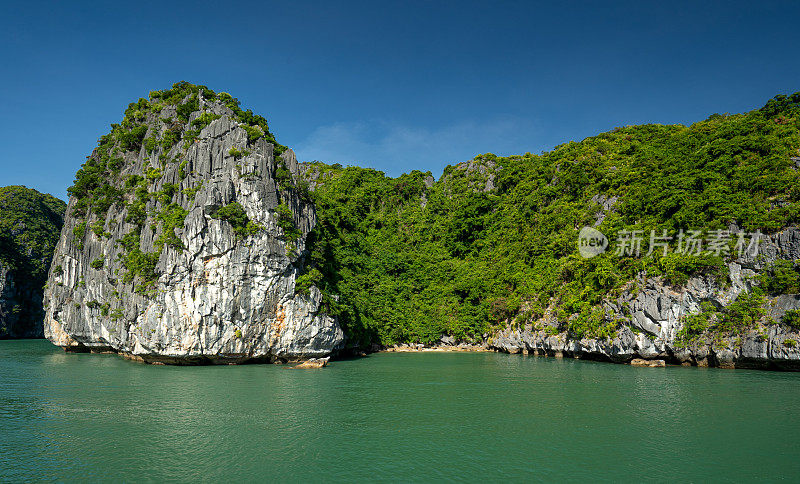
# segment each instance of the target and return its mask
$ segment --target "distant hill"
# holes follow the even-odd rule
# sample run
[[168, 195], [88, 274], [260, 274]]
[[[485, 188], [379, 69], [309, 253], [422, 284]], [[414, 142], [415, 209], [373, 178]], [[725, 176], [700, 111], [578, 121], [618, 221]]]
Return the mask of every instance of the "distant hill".
[[0, 187], [0, 338], [42, 337], [42, 322], [44, 315], [42, 306], [43, 288], [47, 278], [47, 274], [60, 233], [67, 204], [53, 196], [20, 186]]

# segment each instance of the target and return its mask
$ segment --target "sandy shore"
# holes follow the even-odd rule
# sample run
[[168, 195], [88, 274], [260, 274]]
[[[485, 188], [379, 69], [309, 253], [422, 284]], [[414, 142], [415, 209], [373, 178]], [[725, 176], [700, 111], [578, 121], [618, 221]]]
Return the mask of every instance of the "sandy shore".
[[457, 346], [447, 345], [427, 346], [405, 345], [386, 347], [378, 352], [489, 352], [493, 351], [484, 346], [473, 345], [459, 345]]

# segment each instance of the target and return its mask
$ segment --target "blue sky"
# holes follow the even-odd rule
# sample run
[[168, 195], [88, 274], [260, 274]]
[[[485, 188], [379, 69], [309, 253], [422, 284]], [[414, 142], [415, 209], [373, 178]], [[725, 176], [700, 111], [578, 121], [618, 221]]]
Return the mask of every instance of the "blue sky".
[[264, 115], [281, 142], [295, 149], [299, 158], [373, 167], [394, 175], [416, 169], [440, 174], [443, 167], [489, 151], [502, 155], [545, 151], [562, 142], [581, 139], [622, 125], [644, 123], [692, 123], [716, 112], [740, 112], [759, 107], [776, 94], [800, 91], [800, 2], [660, 2], [384, 2], [95, 2], [4, 2], [0, 3], [0, 108], [0, 185], [21, 184], [64, 198], [75, 172], [110, 124], [119, 121], [128, 103], [182, 79], [232, 93], [255, 112]]

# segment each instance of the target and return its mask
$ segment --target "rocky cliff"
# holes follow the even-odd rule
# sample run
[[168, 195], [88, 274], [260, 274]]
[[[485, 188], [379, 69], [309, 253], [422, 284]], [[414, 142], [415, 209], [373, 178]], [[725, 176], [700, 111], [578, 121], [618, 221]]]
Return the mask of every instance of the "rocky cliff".
[[275, 141], [264, 118], [240, 109], [236, 99], [200, 86], [181, 83], [130, 105], [123, 122], [102, 139], [77, 176], [70, 197], [67, 217], [58, 243], [45, 294], [45, 337], [71, 351], [111, 351], [149, 362], [184, 363], [237, 363], [255, 360], [295, 360], [328, 355], [342, 344], [344, 337], [337, 320], [325, 313], [320, 289], [312, 285], [297, 286], [308, 234], [316, 222], [314, 207], [303, 190], [296, 186], [297, 162], [293, 153]]
[[[762, 294], [764, 282], [770, 283], [777, 276], [771, 271], [782, 262], [800, 260], [800, 229], [789, 228], [761, 240], [758, 250], [743, 254], [727, 264], [727, 276], [724, 280], [711, 276], [690, 277], [685, 285], [674, 286], [666, 283], [662, 277], [642, 278], [631, 282], [617, 299], [607, 298], [603, 303], [603, 318], [608, 322], [621, 322], [617, 331], [609, 338], [577, 337], [567, 331], [561, 331], [554, 307], [549, 308], [544, 317], [528, 324], [510, 326], [494, 335], [488, 342], [489, 347], [504, 352], [595, 359], [624, 363], [637, 359], [662, 360], [668, 363], [698, 366], [713, 366], [729, 368], [800, 369], [800, 312], [800, 294]], [[736, 316], [746, 318], [738, 326], [728, 324], [728, 331], [712, 334], [705, 331], [712, 322]]]
[[43, 338], [42, 321], [43, 317], [42, 298], [47, 272], [63, 221], [63, 217], [66, 206], [60, 199], [20, 186], [0, 187], [0, 339], [13, 338]]

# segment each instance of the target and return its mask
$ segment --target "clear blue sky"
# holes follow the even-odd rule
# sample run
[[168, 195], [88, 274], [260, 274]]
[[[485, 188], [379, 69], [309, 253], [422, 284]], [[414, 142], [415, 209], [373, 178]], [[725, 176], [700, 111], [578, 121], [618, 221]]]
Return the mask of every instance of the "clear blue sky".
[[776, 94], [800, 91], [800, 2], [746, 1], [714, 2], [697, 1], [563, 2], [396, 2], [374, 1], [356, 2], [60, 2], [0, 2], [0, 107], [0, 185], [21, 184], [64, 198], [75, 172], [112, 122], [119, 122], [128, 103], [182, 79], [238, 96], [243, 106], [265, 116], [281, 142], [295, 149], [301, 160], [318, 160], [374, 167], [394, 176], [417, 168], [439, 175], [445, 165], [467, 160], [480, 153], [512, 154], [541, 151], [623, 125], [643, 123], [692, 123], [716, 112], [739, 112], [759, 107]]

